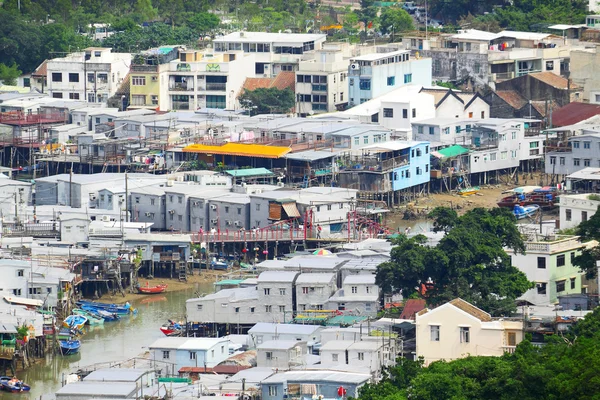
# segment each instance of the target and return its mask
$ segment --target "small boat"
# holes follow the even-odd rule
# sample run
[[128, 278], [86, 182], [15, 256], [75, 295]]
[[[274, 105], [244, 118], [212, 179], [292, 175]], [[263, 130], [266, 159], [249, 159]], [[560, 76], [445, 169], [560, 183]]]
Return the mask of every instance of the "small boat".
[[88, 319], [87, 324], [90, 325], [100, 325], [104, 323], [104, 318], [103, 318], [99, 315], [90, 311], [89, 312], [81, 309], [73, 309], [73, 314], [78, 315], [84, 316]]
[[516, 205], [513, 210], [513, 213], [517, 219], [521, 219], [526, 218], [532, 215], [537, 212], [540, 208], [540, 206], [536, 204], [531, 204], [533, 205], [524, 206]]
[[165, 292], [167, 288], [167, 285], [163, 284], [158, 285], [154, 286], [149, 286], [149, 282], [146, 282], [146, 286], [138, 286], [137, 289], [139, 293], [144, 294], [159, 294]]
[[70, 315], [64, 320], [63, 325], [64, 327], [71, 328], [76, 328], [80, 330], [83, 329], [83, 328], [88, 321], [88, 318], [82, 315]]
[[81, 345], [81, 344], [80, 340], [75, 340], [71, 339], [69, 340], [59, 340], [59, 344], [62, 355], [70, 355], [78, 353], [80, 349]]
[[120, 317], [118, 314], [102, 310], [96, 310], [96, 313], [106, 321], [115, 321], [121, 318]]
[[87, 301], [78, 301], [77, 303], [81, 309], [88, 311], [103, 310], [108, 312], [115, 313], [121, 315], [126, 315], [132, 313], [136, 313], [137, 311], [131, 307], [131, 306], [128, 302], [123, 305], [112, 304], [95, 302]]
[[180, 323], [170, 320], [169, 319], [167, 324], [163, 324], [160, 328], [161, 332], [167, 336], [177, 336], [181, 333], [183, 329]]
[[214, 260], [210, 262], [210, 269], [215, 270], [227, 270], [229, 266], [228, 265], [225, 261], [219, 260], [220, 261]]
[[458, 190], [458, 194], [462, 196], [469, 196], [474, 194], [480, 191], [480, 187], [476, 186], [472, 187], [469, 187]]
[[29, 392], [31, 387], [15, 377], [11, 378], [10, 377], [2, 376], [0, 379], [0, 385], [2, 390], [14, 393]]

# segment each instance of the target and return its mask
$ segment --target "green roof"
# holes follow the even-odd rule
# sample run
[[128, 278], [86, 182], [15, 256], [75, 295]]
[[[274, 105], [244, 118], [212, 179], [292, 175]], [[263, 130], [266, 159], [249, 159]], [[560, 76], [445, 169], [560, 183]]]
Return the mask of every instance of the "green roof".
[[239, 285], [242, 281], [243, 283], [243, 279], [226, 279], [228, 280], [224, 280], [213, 283], [216, 285]]
[[328, 326], [339, 326], [343, 327], [346, 326], [350, 326], [363, 321], [368, 317], [364, 316], [340, 315], [342, 316], [336, 316], [328, 320], [326, 324]]
[[250, 168], [248, 169], [242, 169], [230, 170], [224, 171], [228, 174], [234, 177], [245, 177], [264, 176], [275, 175], [271, 171], [265, 168]]
[[436, 151], [444, 157], [447, 158], [455, 157], [469, 152], [469, 150], [459, 145], [454, 145], [447, 148], [446, 148]]

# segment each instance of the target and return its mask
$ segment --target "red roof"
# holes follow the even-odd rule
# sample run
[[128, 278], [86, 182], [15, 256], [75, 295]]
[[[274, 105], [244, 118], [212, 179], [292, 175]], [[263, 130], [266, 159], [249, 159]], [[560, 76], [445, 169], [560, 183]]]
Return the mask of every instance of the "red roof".
[[181, 367], [178, 372], [181, 374], [184, 373], [212, 373], [213, 369], [209, 367], [206, 367], [206, 369], [203, 365], [202, 367]]
[[243, 87], [244, 90], [252, 91], [259, 88], [276, 88], [282, 90], [288, 88], [295, 92], [295, 73], [288, 71], [282, 71], [274, 78], [246, 78]]
[[426, 302], [422, 299], [408, 299], [403, 310], [400, 316], [400, 319], [408, 319], [415, 320], [415, 314], [422, 310], [426, 307]]
[[496, 90], [496, 95], [502, 99], [513, 108], [518, 110], [528, 103], [526, 99], [522, 97], [519, 93], [513, 90]]
[[578, 123], [600, 114], [600, 105], [590, 104], [586, 103], [572, 102], [561, 108], [554, 111], [552, 115], [552, 125], [555, 127], [559, 127], [566, 126]]
[[46, 60], [41, 64], [37, 68], [31, 75], [34, 77], [38, 76], [45, 77], [46, 77], [47, 73], [47, 64], [48, 60]]

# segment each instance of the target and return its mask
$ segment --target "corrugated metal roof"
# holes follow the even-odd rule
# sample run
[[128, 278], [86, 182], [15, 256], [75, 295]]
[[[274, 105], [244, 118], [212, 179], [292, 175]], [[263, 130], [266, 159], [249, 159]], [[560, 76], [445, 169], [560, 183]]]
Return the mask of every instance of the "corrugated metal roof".
[[296, 218], [301, 216], [301, 215], [297, 207], [295, 202], [290, 202], [286, 203], [283, 203], [282, 206], [288, 217], [292, 218]]
[[273, 175], [273, 172], [265, 168], [252, 168], [244, 169], [230, 170], [224, 171], [228, 174], [234, 177], [245, 177], [262, 176]]
[[320, 329], [321, 327], [317, 325], [293, 324], [260, 323], [257, 323], [247, 332], [252, 333], [273, 333], [277, 332], [279, 334], [304, 334], [309, 335]]
[[464, 154], [469, 152], [469, 150], [459, 145], [454, 145], [447, 148], [439, 150], [438, 151], [443, 157], [452, 158], [450, 157], [455, 157], [459, 155]]
[[285, 147], [271, 146], [252, 144], [231, 143], [227, 143], [221, 146], [212, 146], [208, 145], [194, 144], [187, 146], [183, 149], [183, 152], [188, 152], [208, 154], [230, 155], [255, 157], [260, 158], [280, 158], [291, 151], [291, 148]]
[[277, 271], [265, 271], [260, 274], [258, 278], [258, 282], [289, 282], [289, 283], [293, 282], [299, 272]]
[[370, 380], [371, 378], [370, 374], [348, 373], [329, 370], [312, 370], [310, 371], [290, 371], [277, 374], [268, 378], [263, 381], [263, 384], [294, 382], [303, 382], [310, 383], [327, 382], [342, 383], [361, 384]]
[[297, 278], [296, 283], [297, 285], [305, 283], [327, 283], [331, 282], [334, 278], [335, 274], [331, 273], [303, 273]]
[[554, 111], [552, 115], [552, 125], [556, 127], [571, 125], [584, 121], [592, 117], [600, 114], [600, 105], [576, 102], [572, 102]]
[[328, 326], [350, 326], [363, 321], [367, 319], [367, 316], [359, 316], [345, 315], [340, 316], [336, 316], [328, 320], [326, 324]]
[[57, 391], [55, 396], [59, 399], [62, 397], [81, 396], [80, 397], [92, 398], [98, 394], [102, 394], [102, 397], [109, 397], [130, 398], [137, 391], [137, 387], [135, 383], [105, 382], [90, 382], [82, 381], [68, 384]]
[[256, 348], [259, 349], [267, 349], [286, 350], [291, 349], [297, 346], [299, 342], [295, 340], [272, 340], [270, 341], [266, 341], [261, 344]]
[[121, 368], [107, 368], [94, 371], [87, 376], [82, 380], [87, 381], [104, 381], [127, 382], [134, 382], [141, 378], [145, 374], [149, 371], [143, 369]]

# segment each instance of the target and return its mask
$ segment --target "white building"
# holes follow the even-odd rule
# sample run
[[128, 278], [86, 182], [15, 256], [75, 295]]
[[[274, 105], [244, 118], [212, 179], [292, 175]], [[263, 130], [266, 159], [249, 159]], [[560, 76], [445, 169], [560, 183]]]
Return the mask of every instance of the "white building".
[[207, 295], [199, 298], [191, 298], [186, 301], [186, 312], [188, 320], [196, 322], [209, 323], [249, 324], [270, 319], [263, 309], [257, 308], [258, 298], [258, 292], [255, 287], [250, 287], [246, 288], [224, 289], [216, 293]]
[[562, 151], [551, 151], [546, 154], [545, 172], [548, 174], [567, 175], [581, 170], [587, 167], [597, 168], [600, 167], [600, 132], [593, 130], [584, 130], [582, 134], [578, 136], [569, 137], [569, 147], [565, 147]]
[[[378, 374], [384, 366], [392, 365], [387, 362], [389, 355], [383, 340], [364, 340], [360, 341], [344, 340], [336, 340], [327, 342], [320, 348], [321, 364], [335, 369], [336, 365], [341, 366], [348, 365], [354, 368], [358, 367], [367, 371], [371, 374]], [[396, 357], [392, 356], [392, 360]]]
[[296, 71], [300, 60], [305, 52], [320, 49], [327, 38], [325, 34], [296, 34], [284, 33], [250, 32], [233, 32], [233, 33], [214, 39], [213, 43], [215, 53], [225, 53], [239, 51], [246, 53], [253, 53], [255, 57], [254, 71], [245, 71], [245, 74], [255, 73], [257, 77], [274, 77], [281, 71]]
[[594, 195], [586, 194], [575, 194], [571, 195], [561, 194], [559, 203], [560, 209], [559, 213], [560, 229], [568, 229], [577, 227], [582, 222], [586, 221], [596, 213], [600, 204], [600, 200], [597, 200]]
[[334, 309], [342, 311], [348, 311], [358, 313], [362, 315], [376, 316], [378, 311], [379, 289], [375, 282], [375, 275], [365, 275], [351, 275], [346, 277], [343, 282], [342, 289], [338, 290], [329, 300], [328, 309]]
[[86, 48], [83, 52], [71, 53], [65, 57], [52, 59], [47, 62], [47, 74], [48, 92], [51, 97], [86, 101], [90, 103], [106, 103], [109, 97], [113, 96], [129, 72], [131, 61], [131, 53], [112, 53], [110, 48]]
[[278, 369], [288, 370], [303, 364], [307, 350], [307, 346], [306, 342], [294, 340], [268, 340], [257, 346], [257, 367], [264, 367]]
[[333, 273], [302, 273], [296, 280], [296, 299], [297, 305], [296, 309], [298, 313], [307, 310], [320, 310], [325, 309], [327, 302], [331, 296], [337, 289], [336, 280], [336, 275]]
[[323, 49], [313, 51], [311, 60], [300, 60], [296, 75], [296, 111], [301, 117], [326, 112], [333, 112], [348, 103], [348, 86], [347, 82], [348, 66], [348, 61], [345, 57], [340, 44], [323, 45]]
[[449, 361], [470, 356], [500, 356], [506, 352], [513, 352], [517, 344], [523, 340], [523, 321], [512, 321], [504, 319], [494, 319], [487, 313], [461, 299], [457, 298], [432, 310], [426, 309], [416, 314], [416, 357], [423, 357], [426, 365], [439, 360]]
[[411, 58], [409, 50], [394, 50], [390, 48], [379, 48], [379, 52], [351, 58], [348, 72], [349, 98], [348, 106], [352, 107], [387, 93], [403, 85], [412, 84], [429, 87], [432, 81], [431, 68], [431, 58]]
[[294, 309], [293, 298], [292, 294], [294, 290], [294, 283], [299, 272], [275, 271], [265, 271], [258, 276], [257, 289], [259, 293], [259, 298], [258, 307], [263, 309], [270, 314], [274, 321], [284, 323], [288, 322], [293, 319]]
[[256, 347], [267, 341], [298, 341], [306, 342], [310, 348], [316, 343], [320, 342], [321, 338], [320, 333], [324, 327], [317, 325], [291, 324], [283, 324], [259, 322], [254, 325], [248, 332], [248, 343], [249, 347]]
[[183, 367], [201, 367], [212, 368], [229, 357], [229, 340], [225, 338], [199, 338], [177, 337], [167, 337], [156, 340], [148, 348], [154, 360], [163, 362], [171, 367], [169, 373], [175, 374]]

